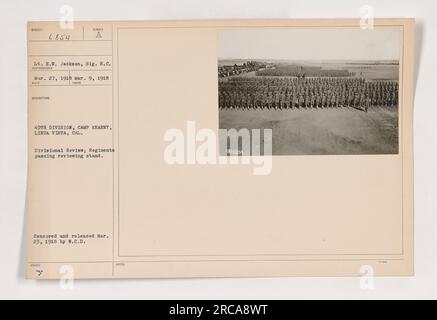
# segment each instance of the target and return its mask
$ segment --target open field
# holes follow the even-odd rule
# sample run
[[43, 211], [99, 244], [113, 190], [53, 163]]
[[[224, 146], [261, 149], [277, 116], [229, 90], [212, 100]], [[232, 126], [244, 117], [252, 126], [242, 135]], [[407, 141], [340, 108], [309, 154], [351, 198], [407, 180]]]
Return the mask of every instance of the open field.
[[[282, 60], [254, 60], [256, 61], [270, 64], [272, 70], [286, 70], [291, 68], [289, 67], [300, 67], [314, 69], [320, 68], [320, 70], [332, 70], [350, 72], [352, 77], [362, 77], [368, 80], [399, 80], [399, 65], [398, 61], [327, 61], [321, 62]], [[228, 65], [240, 65], [247, 62], [247, 59], [225, 59], [218, 61], [219, 68]], [[259, 73], [259, 76], [265, 76], [269, 75], [269, 72], [264, 71]], [[254, 76], [255, 72], [250, 75]], [[307, 76], [311, 76], [309, 73]]]
[[244, 128], [251, 129], [272, 129], [273, 137], [273, 155], [361, 154], [398, 154], [398, 109], [387, 107], [370, 107], [367, 113], [353, 108], [335, 108], [272, 110], [220, 110], [219, 117], [219, 127], [223, 129], [233, 128], [238, 129]]

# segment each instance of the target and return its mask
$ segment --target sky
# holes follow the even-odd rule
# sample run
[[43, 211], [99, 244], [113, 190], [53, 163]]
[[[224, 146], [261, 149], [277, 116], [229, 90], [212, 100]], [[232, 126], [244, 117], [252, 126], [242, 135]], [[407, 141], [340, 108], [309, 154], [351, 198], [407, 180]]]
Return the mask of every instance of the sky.
[[328, 28], [288, 28], [236, 29], [219, 31], [219, 59], [279, 59], [302, 60], [399, 60], [400, 56], [402, 39], [402, 29], [398, 27], [381, 27], [365, 30], [358, 28]]

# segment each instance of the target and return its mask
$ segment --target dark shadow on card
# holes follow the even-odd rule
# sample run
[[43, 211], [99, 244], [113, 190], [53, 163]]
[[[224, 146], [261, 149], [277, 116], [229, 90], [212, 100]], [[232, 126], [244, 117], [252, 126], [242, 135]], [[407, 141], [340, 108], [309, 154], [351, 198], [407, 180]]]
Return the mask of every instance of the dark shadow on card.
[[424, 35], [424, 25], [422, 21], [418, 20], [416, 20], [415, 31], [415, 51], [414, 72], [414, 81], [413, 88], [414, 86], [413, 99], [414, 99], [416, 91], [418, 76], [419, 78], [420, 68], [420, 63], [422, 56], [423, 41]]
[[25, 198], [24, 209], [22, 213], [23, 215], [22, 224], [21, 231], [22, 229], [21, 236], [20, 251], [18, 256], [18, 260], [17, 281], [21, 281], [25, 280], [26, 276], [26, 238], [27, 234], [26, 230], [27, 222], [27, 208], [28, 210], [27, 193], [28, 191], [26, 187]]

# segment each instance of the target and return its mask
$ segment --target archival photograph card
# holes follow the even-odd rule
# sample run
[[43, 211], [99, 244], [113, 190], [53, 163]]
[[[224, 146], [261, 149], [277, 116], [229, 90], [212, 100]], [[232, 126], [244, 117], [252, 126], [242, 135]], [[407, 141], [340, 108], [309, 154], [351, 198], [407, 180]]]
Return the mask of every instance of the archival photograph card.
[[94, 278], [276, 277], [281, 276], [359, 276], [365, 274], [388, 276], [413, 275], [413, 111], [414, 19], [375, 19], [371, 25], [363, 25], [358, 19], [302, 20], [96, 21], [67, 23], [51, 22], [28, 22], [28, 177], [27, 200], [27, 275], [28, 279]]

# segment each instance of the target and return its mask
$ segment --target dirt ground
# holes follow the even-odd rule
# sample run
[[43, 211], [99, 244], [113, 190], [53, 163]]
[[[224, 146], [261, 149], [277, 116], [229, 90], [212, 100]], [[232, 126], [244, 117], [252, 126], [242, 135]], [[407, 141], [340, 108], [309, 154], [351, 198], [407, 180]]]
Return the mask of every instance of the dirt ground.
[[273, 155], [297, 155], [338, 154], [398, 154], [398, 108], [379, 107], [370, 107], [367, 113], [353, 108], [341, 108], [274, 110], [219, 110], [219, 125], [221, 129], [241, 128], [254, 129], [272, 129], [273, 139]]

